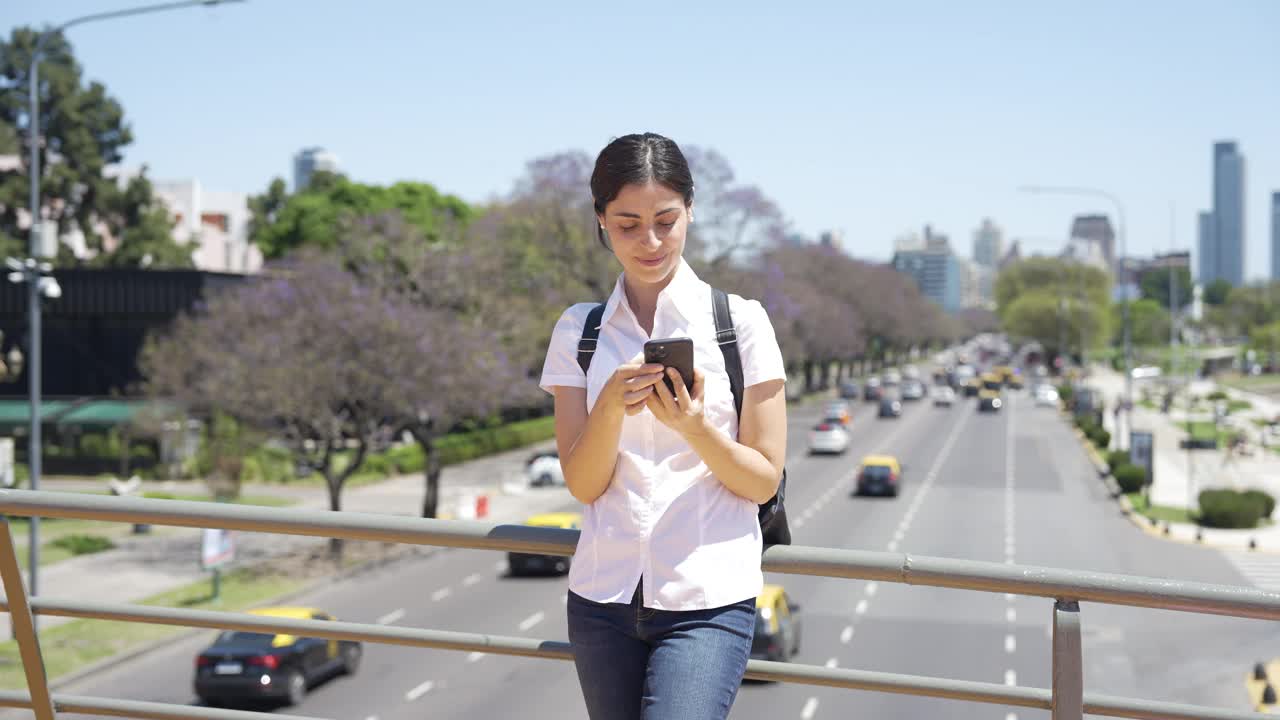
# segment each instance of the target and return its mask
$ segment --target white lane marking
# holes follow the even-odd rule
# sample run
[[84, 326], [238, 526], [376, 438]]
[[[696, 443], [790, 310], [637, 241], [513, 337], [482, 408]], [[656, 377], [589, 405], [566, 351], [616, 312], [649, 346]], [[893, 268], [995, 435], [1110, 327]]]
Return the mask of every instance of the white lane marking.
[[406, 615], [405, 609], [397, 609], [384, 615], [377, 619], [377, 623], [381, 625], [387, 625], [395, 623]]
[[452, 591], [450, 587], [446, 587], [441, 589], [434, 592], [431, 597], [433, 601], [438, 601], [442, 600], [450, 595]]
[[898, 540], [892, 540], [887, 546], [887, 550], [890, 552], [896, 552], [898, 544]]
[[1004, 644], [1006, 653], [1014, 653], [1016, 649], [1016, 637], [1012, 634], [1007, 634], [1005, 638], [1005, 642]]
[[795, 524], [798, 528], [803, 526], [805, 521], [803, 517], [795, 519]]
[[1016, 713], [1008, 713], [1005, 720], [1018, 720], [1018, 717]]
[[865, 588], [865, 593], [870, 597], [874, 596], [878, 589], [878, 583], [873, 581], [868, 583]]
[[481, 581], [482, 577], [480, 574], [476, 573], [465, 577], [463, 581], [463, 586], [466, 587], [476, 584]]
[[434, 686], [434, 682], [428, 680], [415, 687], [406, 693], [405, 697], [406, 701], [412, 702], [417, 700], [431, 690]]
[[495, 563], [494, 568], [495, 571], [500, 572], [504, 571], [508, 569], [508, 564], [504, 559]]
[[1006, 609], [1006, 621], [1010, 623], [1016, 623], [1016, 610], [1011, 607]]
[[379, 720], [378, 716], [374, 715], [373, 715], [366, 717], [366, 720]]
[[830, 669], [838, 667], [838, 658], [833, 657], [826, 662], [825, 667]]
[[1014, 670], [1010, 669], [1005, 671], [1005, 684], [1009, 686], [1016, 686], [1016, 674]]
[[900, 526], [896, 531], [892, 539], [899, 542], [904, 539], [905, 535], [904, 529]]
[[865, 599], [861, 599], [857, 604], [855, 608], [855, 614], [860, 615], [865, 614], [868, 608], [868, 601]]
[[481, 652], [473, 652], [468, 655], [467, 660], [468, 663], [473, 663], [485, 657], [486, 654]]
[[545, 617], [545, 612], [539, 611], [520, 622], [519, 627], [518, 625], [520, 631], [527, 631], [542, 621]]
[[854, 633], [854, 629], [851, 625], [845, 627], [841, 633], [840, 639], [843, 644], [848, 644], [852, 638]]
[[818, 699], [810, 696], [803, 707], [801, 715], [802, 720], [812, 720], [816, 712], [818, 705]]
[[1016, 597], [1014, 594], [1010, 593], [1006, 593], [1005, 595], [1005, 599], [1010, 602], [1014, 601]]

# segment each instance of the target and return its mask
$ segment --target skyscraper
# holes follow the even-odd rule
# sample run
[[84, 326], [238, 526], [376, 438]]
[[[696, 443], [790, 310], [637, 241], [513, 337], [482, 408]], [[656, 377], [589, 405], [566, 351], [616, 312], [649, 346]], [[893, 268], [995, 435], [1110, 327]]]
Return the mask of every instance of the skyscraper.
[[1216, 273], [1209, 281], [1221, 277], [1236, 286], [1243, 285], [1245, 275], [1244, 180], [1244, 158], [1238, 151], [1236, 142], [1216, 142], [1213, 147], [1213, 243]]
[[1271, 280], [1280, 280], [1280, 190], [1273, 192], [1271, 198]]
[[1214, 239], [1214, 220], [1212, 211], [1201, 211], [1198, 215], [1198, 241], [1197, 248], [1198, 252], [1197, 279], [1200, 284], [1206, 286], [1218, 277], [1217, 251]]
[[309, 185], [313, 174], [318, 171], [339, 172], [338, 157], [320, 147], [303, 148], [294, 157], [294, 193], [306, 189]]
[[1080, 215], [1073, 219], [1069, 237], [1073, 240], [1080, 239], [1096, 245], [1108, 268], [1115, 267], [1115, 232], [1107, 215]]
[[1004, 253], [1002, 230], [989, 218], [984, 218], [980, 227], [973, 234], [973, 260], [977, 265], [987, 268], [995, 268], [998, 264]]

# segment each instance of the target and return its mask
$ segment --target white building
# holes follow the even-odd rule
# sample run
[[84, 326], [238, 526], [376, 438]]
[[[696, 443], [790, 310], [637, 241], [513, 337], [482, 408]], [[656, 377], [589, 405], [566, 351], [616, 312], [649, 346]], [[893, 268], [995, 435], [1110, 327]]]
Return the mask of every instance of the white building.
[[299, 192], [307, 188], [314, 173], [318, 171], [339, 172], [339, 160], [336, 155], [320, 147], [303, 148], [294, 157], [293, 192]]
[[996, 272], [993, 268], [985, 266], [975, 261], [967, 259], [959, 259], [961, 284], [961, 308], [994, 308], [994, 283]]
[[1110, 272], [1110, 264], [1107, 259], [1104, 248], [1101, 243], [1091, 238], [1079, 237], [1073, 237], [1067, 243], [1062, 253], [1062, 257], [1094, 266], [1106, 272]]
[[249, 220], [248, 195], [244, 193], [206, 190], [197, 179], [183, 180], [153, 180], [155, 195], [166, 205], [176, 221], [173, 231], [174, 240], [180, 244], [193, 243], [197, 245], [192, 254], [197, 270], [248, 274], [256, 272], [263, 266], [262, 252], [249, 241], [248, 232]]

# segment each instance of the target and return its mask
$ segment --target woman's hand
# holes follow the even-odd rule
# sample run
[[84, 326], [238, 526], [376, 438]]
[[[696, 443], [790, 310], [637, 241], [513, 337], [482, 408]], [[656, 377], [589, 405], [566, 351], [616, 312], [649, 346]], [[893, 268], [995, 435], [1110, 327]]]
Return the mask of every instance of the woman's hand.
[[605, 385], [597, 399], [597, 404], [603, 402], [605, 407], [615, 410], [621, 410], [628, 416], [633, 416], [644, 410], [647, 402], [655, 396], [654, 385], [666, 387], [661, 381], [663, 366], [659, 364], [643, 364], [643, 355], [639, 354], [629, 362], [617, 367]]
[[657, 419], [668, 427], [684, 436], [703, 433], [707, 430], [704, 422], [703, 403], [705, 383], [705, 373], [695, 368], [692, 394], [687, 388], [678, 370], [674, 368], [667, 368], [667, 372], [676, 390], [676, 396], [672, 395], [671, 390], [661, 381], [652, 386], [653, 393], [646, 401], [647, 406]]

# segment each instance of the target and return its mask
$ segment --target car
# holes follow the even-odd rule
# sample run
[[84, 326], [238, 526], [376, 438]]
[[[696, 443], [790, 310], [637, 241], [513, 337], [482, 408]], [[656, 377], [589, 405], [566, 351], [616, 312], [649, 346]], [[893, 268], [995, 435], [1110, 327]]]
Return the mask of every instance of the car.
[[809, 454], [841, 454], [847, 450], [850, 440], [849, 434], [840, 423], [827, 420], [814, 426], [811, 430], [809, 436]]
[[849, 405], [841, 400], [827, 403], [824, 407], [824, 420], [828, 422], [836, 422], [846, 428], [850, 425], [852, 420]]
[[1015, 372], [1008, 380], [1007, 383], [1008, 387], [1013, 390], [1022, 390], [1024, 387], [1024, 381], [1021, 375]]
[[948, 386], [935, 386], [931, 392], [934, 407], [950, 407], [954, 404], [956, 397], [955, 390]]
[[[360, 642], [301, 637], [290, 635], [226, 629], [195, 657], [194, 692], [205, 705], [214, 706], [237, 702], [268, 701], [297, 705], [303, 701], [310, 687], [335, 675], [356, 673], [364, 650]], [[280, 606], [250, 610], [251, 614], [269, 617], [333, 621], [333, 616], [317, 608]]]
[[525, 473], [529, 486], [534, 487], [561, 486], [565, 485], [562, 467], [556, 450], [548, 450], [535, 453], [526, 462]]
[[883, 394], [881, 381], [877, 378], [868, 378], [863, 387], [863, 397], [866, 402], [876, 402], [880, 400]]
[[901, 387], [901, 399], [905, 401], [913, 401], [922, 399], [924, 396], [924, 386], [920, 381], [908, 379], [904, 381]]
[[840, 384], [839, 389], [839, 395], [842, 399], [851, 400], [856, 400], [859, 396], [859, 391], [860, 389], [857, 383], [852, 381], [847, 381]]
[[868, 495], [885, 495], [897, 497], [900, 491], [902, 474], [902, 470], [899, 462], [895, 457], [886, 455], [870, 455], [863, 458], [857, 473], [853, 495], [857, 496]]
[[891, 386], [899, 384], [902, 380], [902, 374], [896, 369], [889, 369], [882, 374], [882, 384]]
[[1059, 403], [1059, 394], [1057, 390], [1048, 384], [1037, 385], [1034, 395], [1035, 405], [1039, 407], [1058, 407]]
[[908, 365], [903, 368], [902, 373], [903, 378], [911, 380], [919, 380], [921, 376], [919, 368], [914, 365]]
[[979, 395], [978, 408], [978, 412], [997, 412], [1001, 409], [1003, 402], [999, 394], [984, 389]]
[[[566, 556], [508, 552], [507, 556], [509, 573], [512, 576], [541, 572], [549, 572], [555, 574], [568, 574], [571, 564], [571, 557]], [[525, 521], [526, 525], [538, 527], [551, 527], [569, 529], [577, 529], [581, 527], [582, 515], [576, 512], [551, 512], [531, 516]]]
[[897, 418], [901, 416], [902, 410], [902, 405], [900, 401], [891, 397], [883, 397], [880, 402], [878, 416], [879, 418]]
[[982, 386], [980, 379], [976, 377], [972, 377], [964, 382], [963, 388], [964, 396], [967, 397], [977, 397]]
[[782, 586], [765, 584], [756, 599], [756, 620], [750, 658], [785, 662], [799, 652], [801, 627], [800, 606], [792, 601]]

